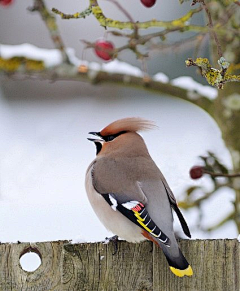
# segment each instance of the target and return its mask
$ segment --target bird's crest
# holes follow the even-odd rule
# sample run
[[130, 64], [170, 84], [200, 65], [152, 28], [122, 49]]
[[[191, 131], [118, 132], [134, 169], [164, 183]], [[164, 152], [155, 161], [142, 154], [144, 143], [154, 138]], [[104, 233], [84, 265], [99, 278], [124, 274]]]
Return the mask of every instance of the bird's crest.
[[115, 134], [122, 132], [134, 132], [151, 130], [152, 129], [157, 128], [157, 126], [151, 121], [136, 117], [132, 117], [130, 118], [126, 118], [115, 121], [111, 123], [103, 129], [100, 132], [102, 136], [114, 135]]

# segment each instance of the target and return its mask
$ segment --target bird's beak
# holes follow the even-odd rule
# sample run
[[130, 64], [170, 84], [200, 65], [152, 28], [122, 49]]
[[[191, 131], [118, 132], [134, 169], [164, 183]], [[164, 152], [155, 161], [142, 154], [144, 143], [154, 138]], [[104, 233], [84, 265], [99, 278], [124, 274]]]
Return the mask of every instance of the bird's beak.
[[100, 138], [87, 138], [88, 140], [94, 142], [98, 142], [102, 143], [103, 141], [103, 139], [101, 139], [101, 134], [99, 133], [101, 132], [90, 132], [88, 133], [99, 137], [100, 137]]
[[94, 142], [98, 142], [102, 143], [104, 141], [101, 139], [87, 138], [89, 141]]
[[95, 135], [96, 136], [100, 136], [101, 138], [101, 136], [100, 132], [90, 132], [87, 134]]

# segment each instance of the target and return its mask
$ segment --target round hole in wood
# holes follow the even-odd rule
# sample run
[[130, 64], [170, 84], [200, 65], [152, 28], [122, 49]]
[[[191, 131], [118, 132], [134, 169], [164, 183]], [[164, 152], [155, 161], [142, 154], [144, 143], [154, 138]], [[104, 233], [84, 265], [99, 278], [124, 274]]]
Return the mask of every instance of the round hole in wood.
[[33, 247], [27, 247], [29, 248], [25, 248], [20, 255], [19, 259], [20, 261], [20, 265], [23, 270], [29, 272], [33, 272], [37, 270], [40, 266], [42, 261], [42, 257], [41, 254], [37, 248]]

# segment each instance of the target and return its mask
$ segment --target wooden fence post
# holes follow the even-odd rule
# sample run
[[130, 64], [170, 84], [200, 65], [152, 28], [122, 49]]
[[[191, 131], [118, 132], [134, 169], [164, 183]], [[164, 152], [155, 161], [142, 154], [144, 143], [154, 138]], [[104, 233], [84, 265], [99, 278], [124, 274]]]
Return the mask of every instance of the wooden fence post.
[[[114, 248], [112, 244], [95, 243], [71, 244], [67, 241], [9, 244], [0, 244], [0, 291], [34, 291], [63, 291], [67, 290], [72, 291], [173, 291], [240, 291], [240, 243], [236, 240], [224, 240], [181, 240], [180, 245], [182, 250], [191, 264], [194, 272], [193, 277], [178, 278], [171, 273], [161, 250], [150, 242], [146, 242], [139, 244], [131, 244], [123, 241], [119, 241], [119, 249], [117, 255], [112, 255]], [[37, 253], [40, 257], [42, 262], [39, 268], [33, 272], [24, 271], [19, 262], [20, 256], [29, 251]]]

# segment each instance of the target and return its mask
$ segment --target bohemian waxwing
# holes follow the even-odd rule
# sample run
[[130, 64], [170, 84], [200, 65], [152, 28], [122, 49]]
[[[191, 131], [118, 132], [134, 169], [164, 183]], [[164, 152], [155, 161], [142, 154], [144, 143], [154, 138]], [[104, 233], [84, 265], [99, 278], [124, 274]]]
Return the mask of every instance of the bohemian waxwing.
[[173, 229], [173, 221], [172, 208], [176, 213], [182, 226], [184, 233], [189, 237], [191, 237], [188, 226], [177, 205], [176, 200], [171, 190], [164, 177], [150, 156], [143, 138], [136, 132], [153, 129], [156, 126], [150, 121], [139, 118], [126, 118], [116, 121], [110, 124], [99, 132], [89, 132], [100, 139], [88, 139], [96, 144], [96, 157], [87, 169], [86, 178], [86, 189], [90, 203], [100, 220], [108, 230], [129, 242], [139, 242], [148, 239], [157, 244], [163, 251], [172, 272], [179, 277], [186, 275], [190, 277], [193, 273], [192, 269], [180, 250], [175, 237]]

